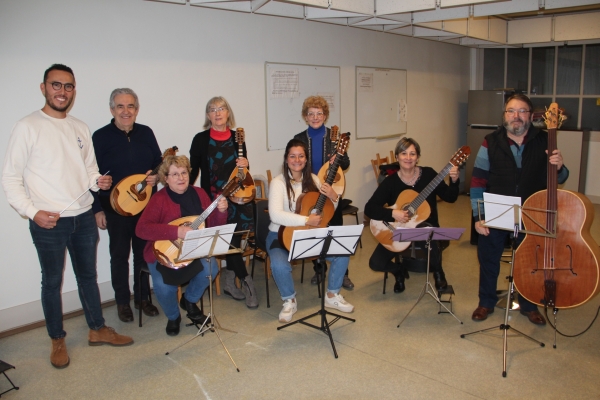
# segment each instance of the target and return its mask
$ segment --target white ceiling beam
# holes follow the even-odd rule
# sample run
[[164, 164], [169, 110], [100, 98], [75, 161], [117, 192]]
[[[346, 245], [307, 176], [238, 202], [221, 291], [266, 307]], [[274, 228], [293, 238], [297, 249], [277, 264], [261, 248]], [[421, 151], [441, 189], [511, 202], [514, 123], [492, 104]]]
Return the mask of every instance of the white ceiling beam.
[[597, 5], [599, 1], [595, 0], [545, 0], [545, 9], [555, 9], [559, 8], [572, 7], [588, 5]]
[[352, 24], [352, 26], [356, 26], [377, 25], [398, 25], [398, 21], [394, 21], [394, 20], [377, 17], [374, 17]]
[[468, 5], [483, 3], [497, 2], [499, 0], [440, 0], [440, 8]]
[[186, 4], [187, 0], [144, 0], [147, 1], [162, 2], [169, 3], [182, 4]]
[[415, 26], [413, 31], [415, 37], [452, 37], [461, 36], [454, 33], [435, 29], [431, 29], [418, 26]]
[[375, 11], [375, 0], [331, 0], [331, 4], [330, 8], [333, 10], [338, 10], [351, 12], [361, 14], [370, 15], [374, 15]]
[[508, 28], [507, 21], [503, 19], [493, 17], [489, 17], [489, 40], [495, 42], [506, 44], [507, 42], [507, 34]]
[[251, 12], [255, 12], [259, 10], [260, 8], [270, 1], [271, 0], [252, 0], [250, 1], [251, 7], [250, 5], [251, 11]]
[[360, 16], [364, 14], [333, 10], [318, 8], [310, 7], [306, 7], [305, 14], [306, 18], [309, 19], [335, 18], [344, 18], [355, 17]]
[[473, 16], [477, 17], [504, 14], [535, 11], [539, 10], [539, 0], [513, 0], [509, 1], [504, 1], [487, 4], [478, 5], [474, 5], [473, 10]]
[[293, 18], [304, 19], [304, 6], [299, 5], [295, 4], [270, 1], [256, 11], [256, 14], [273, 15]]
[[555, 17], [554, 22], [554, 40], [561, 41], [566, 41], [592, 39], [600, 39], [600, 12], [589, 12], [591, 13], [568, 15], [560, 15]]
[[195, 1], [194, 3], [190, 3], [191, 6], [218, 9], [232, 11], [244, 12], [251, 13], [251, 5], [249, 1], [223, 1], [201, 2]]
[[309, 6], [328, 8], [329, 6], [329, 1], [327, 0], [288, 0], [288, 2], [293, 3]]
[[377, 15], [381, 15], [403, 13], [416, 11], [421, 10], [434, 10], [436, 7], [436, 0], [377, 0], [376, 7], [376, 11]]
[[430, 11], [421, 11], [413, 13], [413, 23], [430, 22], [435, 21], [455, 19], [462, 18], [469, 18], [469, 6], [464, 6], [462, 7], [457, 7], [442, 9], [437, 9]]

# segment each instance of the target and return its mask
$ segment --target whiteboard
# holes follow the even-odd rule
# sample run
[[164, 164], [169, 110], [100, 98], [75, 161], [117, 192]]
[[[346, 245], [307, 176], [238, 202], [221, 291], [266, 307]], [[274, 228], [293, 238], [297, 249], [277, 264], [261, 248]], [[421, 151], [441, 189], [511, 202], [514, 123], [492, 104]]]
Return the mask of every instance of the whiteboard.
[[380, 138], [400, 136], [407, 133], [407, 70], [361, 67], [356, 67], [356, 135], [356, 139], [373, 138]]
[[340, 102], [340, 67], [265, 62], [265, 75], [267, 134], [267, 150], [275, 150], [284, 149], [288, 142], [295, 135], [307, 129], [307, 125], [301, 115], [303, 100], [312, 95], [321, 95], [329, 102], [330, 115], [325, 125], [329, 126], [336, 125], [340, 126], [341, 117]]

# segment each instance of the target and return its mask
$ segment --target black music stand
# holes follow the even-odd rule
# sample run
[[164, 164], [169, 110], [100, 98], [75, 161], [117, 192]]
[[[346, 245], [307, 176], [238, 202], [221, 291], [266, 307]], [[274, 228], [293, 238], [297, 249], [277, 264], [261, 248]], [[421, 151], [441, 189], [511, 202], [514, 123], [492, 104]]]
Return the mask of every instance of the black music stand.
[[9, 389], [1, 393], [0, 392], [0, 397], [4, 394], [12, 390], [19, 390], [19, 387], [15, 386], [15, 385], [10, 378], [6, 375], [6, 371], [10, 369], [15, 369], [15, 367], [1, 360], [0, 361], [0, 371], [10, 383], [13, 387]]
[[[322, 266], [321, 287], [321, 308], [316, 312], [292, 322], [276, 328], [280, 330], [292, 325], [299, 323], [321, 331], [328, 335], [334, 354], [335, 358], [339, 358], [332, 337], [330, 326], [340, 319], [344, 319], [355, 323], [355, 319], [330, 312], [326, 310], [324, 305], [326, 293], [325, 288], [326, 272], [324, 266], [326, 262], [325, 258], [328, 256], [349, 256], [355, 253], [364, 225], [350, 225], [346, 226], [339, 226], [301, 231], [295, 231], [293, 236], [289, 260], [297, 260], [319, 256], [319, 262]], [[316, 316], [320, 316], [320, 326], [306, 322], [306, 320]], [[325, 317], [329, 314], [335, 318], [330, 322]]]
[[465, 230], [464, 228], [448, 228], [424, 227], [420, 228], [396, 229], [393, 233], [393, 240], [401, 242], [426, 241], [426, 246], [428, 250], [426, 277], [426, 281], [422, 290], [416, 302], [397, 326], [399, 328], [400, 326], [425, 295], [428, 294], [442, 307], [458, 321], [463, 324], [461, 320], [457, 318], [455, 314], [443, 304], [436, 291], [431, 283], [429, 275], [430, 265], [431, 240], [458, 240]]
[[[231, 245], [230, 241], [233, 234], [238, 232], [232, 232], [235, 228], [235, 224], [203, 229], [202, 231], [195, 230], [187, 233], [182, 247], [181, 254], [185, 254], [186, 260], [190, 259], [205, 258], [210, 261], [211, 257], [224, 254], [242, 253], [242, 250]], [[176, 347], [172, 350], [165, 353], [167, 355], [209, 331], [215, 332], [223, 348], [238, 372], [240, 372], [239, 368], [226, 347], [219, 333], [219, 329], [225, 331], [235, 333], [236, 332], [221, 327], [214, 313], [213, 303], [212, 282], [212, 276], [211, 269], [209, 269], [209, 296], [210, 310], [205, 321], [199, 327], [197, 322], [192, 321], [188, 326], [195, 325], [198, 329], [197, 334]]]
[[[478, 209], [484, 203], [494, 206], [498, 205], [506, 207], [506, 210], [487, 221], [485, 225], [498, 229], [509, 230], [507, 224], [499, 223], [495, 225], [490, 222], [500, 218], [512, 210], [513, 228], [512, 226], [513, 236], [511, 245], [512, 257], [510, 272], [508, 278], [509, 282], [508, 295], [506, 299], [506, 306], [505, 310], [504, 323], [496, 326], [460, 335], [461, 338], [471, 335], [498, 329], [503, 330], [503, 369], [502, 376], [507, 377], [506, 365], [507, 361], [507, 345], [508, 331], [511, 330], [517, 334], [530, 340], [538, 344], [542, 347], [546, 347], [544, 343], [535, 339], [512, 327], [508, 323], [508, 317], [510, 309], [511, 296], [510, 295], [514, 290], [514, 275], [515, 255], [517, 247], [517, 243], [521, 222], [521, 212], [520, 199], [518, 204], [505, 203], [501, 203], [490, 201], [484, 201], [478, 200]], [[533, 232], [527, 231], [528, 234], [540, 234]], [[548, 232], [541, 235], [552, 236]], [[509, 196], [497, 196], [500, 198], [505, 197], [510, 198]]]

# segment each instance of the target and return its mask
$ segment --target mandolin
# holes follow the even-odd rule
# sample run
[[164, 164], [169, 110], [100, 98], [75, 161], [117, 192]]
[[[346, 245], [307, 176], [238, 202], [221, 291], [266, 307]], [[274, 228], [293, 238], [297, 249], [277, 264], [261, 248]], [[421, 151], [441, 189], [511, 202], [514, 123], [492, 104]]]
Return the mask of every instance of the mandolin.
[[[598, 291], [600, 249], [589, 232], [594, 216], [594, 208], [590, 200], [581, 193], [558, 189], [557, 184], [557, 166], [547, 162], [547, 189], [536, 192], [523, 203], [522, 212], [522, 220], [527, 235], [515, 252], [514, 267], [514, 283], [520, 294], [532, 303], [553, 308], [569, 308], [581, 305], [591, 299]], [[545, 114], [545, 119], [548, 130], [548, 155], [557, 149], [557, 128], [564, 119], [556, 103], [552, 103]]]
[[395, 203], [388, 209], [399, 209], [408, 211], [410, 219], [405, 223], [380, 221], [371, 219], [370, 224], [370, 229], [375, 238], [387, 249], [394, 252], [400, 252], [409, 247], [411, 242], [402, 242], [394, 241], [392, 237], [395, 229], [400, 228], [415, 228], [422, 222], [429, 218], [431, 211], [429, 204], [426, 201], [427, 198], [440, 183], [454, 166], [459, 166], [464, 163], [469, 156], [472, 150], [467, 146], [463, 146], [455, 153], [449, 162], [427, 186], [420, 194], [413, 190], [405, 190], [400, 193]]
[[[166, 267], [173, 269], [179, 269], [185, 267], [190, 264], [193, 260], [178, 260], [183, 242], [183, 240], [179, 238], [175, 240], [159, 240], [154, 243], [153, 251], [155, 256], [160, 263]], [[189, 226], [193, 229], [197, 230], [205, 228], [205, 221], [208, 217], [215, 209], [220, 199], [232, 195], [241, 188], [242, 184], [241, 180], [237, 176], [226, 184], [222, 192], [204, 211], [200, 216], [192, 216], [182, 217], [170, 222], [169, 225], [174, 225], [179, 226], [184, 225]]]
[[[119, 214], [123, 216], [134, 216], [140, 213], [146, 206], [152, 194], [152, 187], [147, 185], [146, 178], [147, 174], [135, 174], [124, 178], [116, 185], [112, 189], [109, 197], [112, 208]], [[163, 159], [170, 155], [175, 155], [178, 150], [177, 146], [174, 146], [166, 150], [163, 154]], [[157, 175], [160, 164], [147, 175]]]
[[[344, 192], [345, 188], [345, 176], [343, 171], [341, 167], [338, 167], [333, 181], [331, 185], [334, 190], [337, 194], [341, 196]], [[322, 182], [325, 182], [329, 169], [329, 164], [327, 161], [320, 169], [317, 175]], [[330, 137], [332, 142], [335, 142], [335, 147], [337, 144], [339, 133], [339, 127], [335, 125], [331, 127], [331, 133]]]
[[[255, 183], [248, 170], [246, 167], [237, 167], [231, 174], [229, 179], [230, 181], [237, 176], [242, 180], [242, 188], [229, 196], [229, 199], [236, 204], [244, 204], [248, 203], [254, 199], [256, 195]], [[235, 140], [238, 145], [238, 157], [246, 157], [243, 152], [243, 145], [245, 141], [245, 133], [243, 128], [237, 128], [235, 134]]]
[[[317, 192], [308, 192], [300, 195], [296, 203], [296, 214], [307, 216], [314, 213], [322, 215], [320, 226], [293, 226], [291, 227], [281, 226], [279, 230], [278, 237], [280, 243], [289, 251], [291, 244], [294, 231], [299, 230], [303, 230], [327, 227], [335, 211], [335, 207], [330, 199], [324, 194]], [[346, 151], [349, 141], [349, 133], [341, 134], [336, 148], [336, 153], [334, 161], [329, 167], [328, 173], [325, 182], [331, 185], [339, 165], [341, 158]]]

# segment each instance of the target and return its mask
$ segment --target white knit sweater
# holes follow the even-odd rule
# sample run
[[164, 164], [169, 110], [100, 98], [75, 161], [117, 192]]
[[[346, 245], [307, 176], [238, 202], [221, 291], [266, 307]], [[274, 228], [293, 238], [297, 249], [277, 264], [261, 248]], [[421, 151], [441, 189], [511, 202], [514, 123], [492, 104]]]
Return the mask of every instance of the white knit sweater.
[[[60, 212], [89, 187], [97, 191], [96, 180], [100, 177], [89, 129], [85, 123], [69, 115], [63, 119], [52, 118], [39, 109], [17, 122], [12, 131], [7, 148], [2, 175], [2, 182], [9, 204], [21, 215], [32, 219], [39, 210], [54, 212]], [[79, 215], [90, 209], [93, 202], [93, 195], [88, 191], [67, 209], [61, 216], [66, 217]]]
[[[296, 203], [297, 199], [302, 193], [302, 183], [292, 183], [292, 188], [294, 192], [294, 198], [292, 202], [292, 209], [290, 209], [288, 197], [284, 179], [281, 173], [271, 181], [269, 188], [269, 201], [268, 206], [271, 223], [269, 226], [269, 230], [277, 233], [281, 225], [286, 226], [304, 226], [306, 222], [306, 217], [295, 213]], [[311, 174], [318, 189], [321, 184], [319, 179], [315, 174]], [[336, 202], [333, 207], [337, 207], [338, 203]]]

